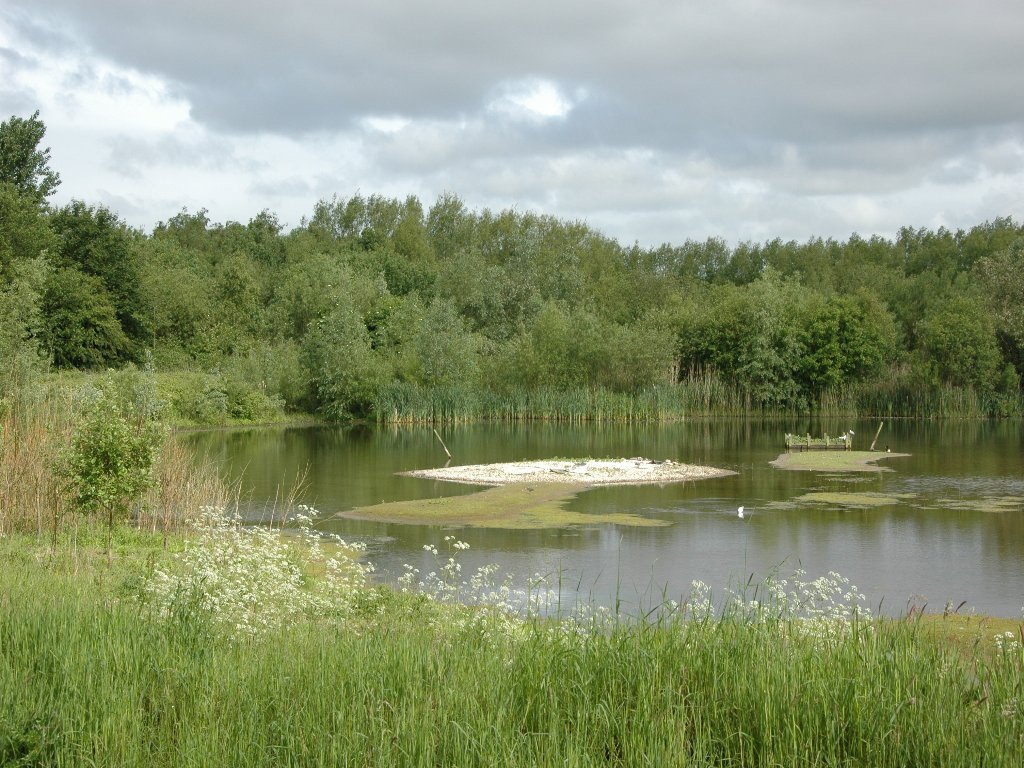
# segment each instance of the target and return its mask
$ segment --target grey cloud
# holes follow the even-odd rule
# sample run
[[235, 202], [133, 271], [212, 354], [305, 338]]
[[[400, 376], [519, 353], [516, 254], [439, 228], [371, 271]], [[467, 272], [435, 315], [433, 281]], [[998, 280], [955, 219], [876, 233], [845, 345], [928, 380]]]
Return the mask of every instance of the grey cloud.
[[[344, 126], [354, 117], [382, 112], [443, 119], [479, 111], [482, 101], [500, 81], [539, 74], [565, 84], [609, 92], [606, 143], [667, 143], [674, 137], [696, 139], [710, 132], [743, 135], [752, 131], [790, 138], [837, 135], [853, 129], [906, 130], [923, 123], [963, 125], [1020, 119], [1019, 97], [1024, 62], [1017, 39], [1024, 12], [1015, 0], [996, 0], [940, 7], [922, 0], [894, 4], [815, 0], [775, 3], [616, 2], [562, 3], [528, 0], [511, 5], [470, 0], [423, 3], [383, 0], [370, 4], [305, 0], [283, 8], [278, 2], [212, 3], [196, 0], [169, 3], [132, 0], [95, 0], [86, 6], [70, 0], [32, 0], [31, 5], [73, 24], [89, 45], [125, 64], [161, 74], [183, 85], [199, 119], [232, 131], [272, 130], [289, 133]], [[13, 0], [29, 13], [28, 0]]]
[[[472, 205], [525, 205], [577, 217], [599, 216], [627, 240], [698, 231], [738, 238], [887, 227], [891, 216], [939, 217], [956, 215], [949, 203], [927, 190], [1024, 172], [1024, 48], [1018, 40], [1024, 14], [1020, 0], [989, 0], [952, 4], [834, 0], [624, 0], [484, 2], [477, 0], [343, 2], [320, 0], [226, 2], [127, 0], [8, 0], [3, 18], [40, 49], [62, 52], [73, 47], [162, 78], [191, 106], [192, 118], [224, 141], [216, 146], [169, 139], [155, 144], [119, 138], [109, 161], [124, 174], [140, 174], [160, 163], [218, 164], [255, 175], [242, 184], [250, 194], [293, 199], [312, 192], [349, 194], [358, 187], [460, 192]], [[302, 179], [290, 171], [277, 182], [266, 168], [243, 165], [231, 141], [269, 132], [312, 146], [323, 137], [343, 135], [358, 146], [360, 163]], [[512, 85], [532, 77], [551, 81], [568, 97], [586, 94], [563, 119], [524, 121], [486, 107]], [[1021, 194], [999, 188], [985, 198], [1000, 214], [1020, 212]], [[407, 127], [389, 134], [366, 128], [365, 117], [407, 117]], [[99, 86], [114, 90], [131, 84], [108, 81]]]
[[233, 144], [223, 139], [206, 139], [196, 142], [170, 135], [166, 135], [155, 141], [120, 135], [108, 140], [108, 156], [105, 167], [117, 174], [130, 178], [141, 178], [158, 166], [189, 166], [219, 171], [241, 171], [247, 173], [254, 173], [266, 168], [266, 164], [238, 156]]

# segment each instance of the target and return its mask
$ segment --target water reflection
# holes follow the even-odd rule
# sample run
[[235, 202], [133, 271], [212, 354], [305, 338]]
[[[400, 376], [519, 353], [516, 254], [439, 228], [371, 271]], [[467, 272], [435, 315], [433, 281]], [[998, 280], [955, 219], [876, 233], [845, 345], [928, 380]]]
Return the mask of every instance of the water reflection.
[[[586, 491], [569, 502], [569, 508], [595, 516], [595, 525], [561, 530], [456, 530], [473, 548], [461, 557], [467, 569], [495, 561], [514, 574], [548, 573], [560, 579], [564, 591], [608, 604], [618, 599], [629, 605], [666, 590], [673, 599], [688, 593], [691, 580], [700, 579], [717, 589], [778, 568], [787, 573], [799, 565], [815, 576], [833, 569], [850, 578], [876, 604], [883, 599], [888, 611], [899, 611], [913, 594], [925, 596], [935, 608], [965, 600], [979, 611], [1017, 617], [1024, 605], [1024, 433], [1019, 422], [888, 422], [878, 444], [914, 455], [888, 463], [898, 471], [848, 475], [779, 471], [766, 464], [779, 453], [784, 432], [841, 433], [852, 426], [866, 448], [878, 422], [716, 419], [667, 424], [565, 426], [543, 423], [447, 427], [439, 431], [459, 464], [560, 457], [644, 457], [713, 465], [738, 471], [737, 476], [677, 485], [603, 488]], [[298, 474], [307, 473], [302, 500], [329, 514], [375, 503], [475, 492], [475, 487], [396, 476], [398, 471], [444, 465], [447, 458], [430, 429], [356, 427], [218, 431], [180, 436], [196, 450], [218, 460], [229, 475], [242, 477], [250, 499], [248, 513], [257, 519]], [[440, 542], [447, 529], [340, 519], [330, 524], [337, 533], [366, 541], [379, 570], [397, 577], [405, 564], [430, 567], [421, 545]], [[896, 496], [896, 503], [872, 507], [804, 502], [797, 499], [810, 492], [857, 494], [868, 492]], [[668, 527], [636, 528], [601, 525], [600, 514], [629, 512], [671, 521]], [[742, 503], [750, 513], [739, 521], [734, 511]], [[1000, 512], [990, 502], [1001, 497]]]

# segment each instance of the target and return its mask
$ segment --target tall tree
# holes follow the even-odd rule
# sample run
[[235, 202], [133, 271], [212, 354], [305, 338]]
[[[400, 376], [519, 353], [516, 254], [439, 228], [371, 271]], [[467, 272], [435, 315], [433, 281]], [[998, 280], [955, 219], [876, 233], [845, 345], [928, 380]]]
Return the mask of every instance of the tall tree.
[[21, 195], [34, 199], [39, 205], [55, 192], [60, 182], [59, 174], [49, 168], [50, 149], [39, 147], [46, 130], [37, 110], [29, 119], [14, 117], [0, 124], [0, 183], [10, 183]]

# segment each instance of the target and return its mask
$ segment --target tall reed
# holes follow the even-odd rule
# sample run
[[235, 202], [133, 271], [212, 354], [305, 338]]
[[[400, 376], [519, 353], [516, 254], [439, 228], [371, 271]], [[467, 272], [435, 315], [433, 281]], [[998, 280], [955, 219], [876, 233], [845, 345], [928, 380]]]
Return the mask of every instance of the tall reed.
[[[68, 445], [76, 419], [73, 393], [67, 387], [15, 391], [5, 402], [0, 414], [0, 534], [29, 531], [37, 536], [55, 538], [82, 525], [91, 525], [91, 520], [75, 515], [69, 489], [62, 483], [57, 468], [63, 448]], [[141, 529], [169, 533], [179, 531], [200, 506], [207, 504], [226, 504], [230, 495], [213, 462], [193, 457], [173, 436], [161, 448], [154, 469], [155, 483], [135, 506], [133, 523]]]
[[527, 388], [509, 387], [500, 392], [459, 385], [426, 387], [404, 382], [392, 382], [378, 390], [372, 409], [378, 423], [454, 423], [481, 420], [512, 422], [539, 420], [571, 423], [598, 422], [670, 421], [695, 416], [737, 416], [750, 414], [765, 415], [769, 413], [752, 405], [746, 393], [710, 372], [700, 372], [674, 385], [661, 385], [635, 392], [619, 392], [597, 387], [556, 388], [550, 387]]
[[16, 531], [33, 531], [38, 536], [61, 524], [66, 506], [66, 500], [53, 469], [60, 450], [67, 442], [71, 431], [70, 408], [70, 394], [65, 391], [46, 391], [27, 388], [13, 391], [0, 408], [0, 535]]

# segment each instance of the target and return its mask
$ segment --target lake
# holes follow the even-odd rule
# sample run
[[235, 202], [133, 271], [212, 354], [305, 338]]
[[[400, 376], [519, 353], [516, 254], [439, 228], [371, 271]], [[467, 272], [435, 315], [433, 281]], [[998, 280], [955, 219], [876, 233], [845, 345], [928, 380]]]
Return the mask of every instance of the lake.
[[[1018, 618], [1024, 608], [1024, 432], [1020, 421], [887, 421], [876, 446], [913, 455], [880, 463], [896, 471], [845, 474], [783, 471], [768, 465], [782, 451], [784, 433], [857, 432], [855, 448], [868, 448], [879, 421], [802, 420], [708, 419], [666, 424], [479, 424], [438, 429], [458, 465], [562, 457], [646, 457], [732, 469], [737, 475], [694, 483], [596, 488], [579, 493], [567, 506], [593, 516], [594, 524], [560, 529], [506, 530], [396, 524], [332, 518], [320, 526], [349, 540], [363, 541], [381, 579], [394, 580], [407, 563], [428, 572], [438, 565], [424, 544], [443, 546], [443, 536], [454, 535], [472, 546], [459, 556], [465, 570], [496, 562], [519, 583], [539, 572], [560, 583], [564, 601], [579, 597], [605, 605], [619, 603], [627, 610], [668, 598], [686, 598], [695, 579], [710, 585], [715, 592], [776, 570], [785, 577], [799, 566], [812, 578], [836, 570], [867, 595], [869, 606], [891, 615], [906, 611], [910, 604], [939, 612], [947, 602], [988, 614]], [[430, 428], [357, 426], [252, 429], [185, 433], [178, 436], [198, 453], [215, 459], [229, 476], [241, 479], [247, 517], [266, 520], [276, 501], [306, 473], [299, 501], [316, 507], [324, 517], [374, 503], [477, 492], [477, 487], [397, 476], [396, 471], [443, 466], [448, 459]], [[661, 528], [602, 525], [601, 516], [611, 512], [630, 512], [670, 522]], [[736, 517], [739, 504], [746, 508], [746, 519]]]

